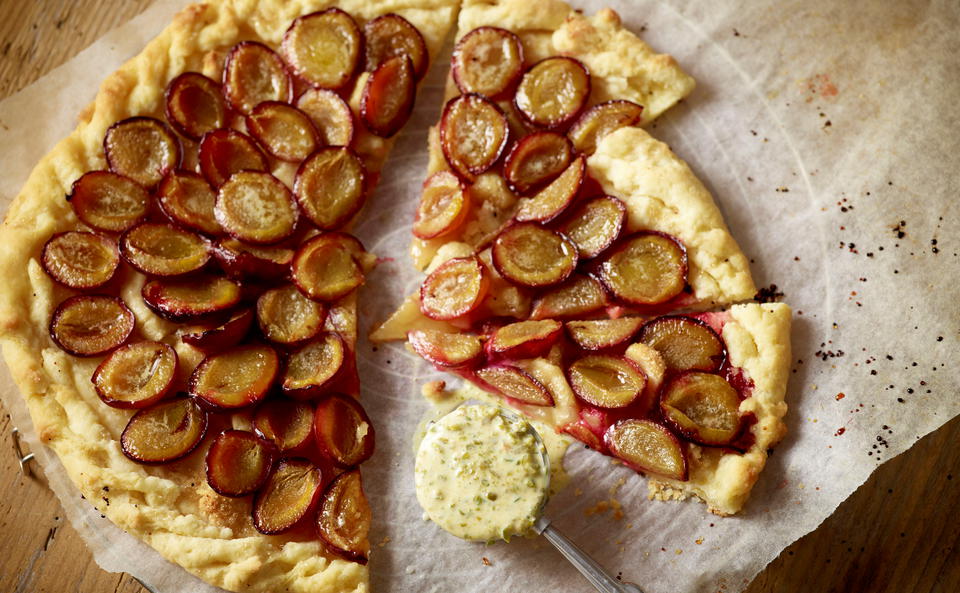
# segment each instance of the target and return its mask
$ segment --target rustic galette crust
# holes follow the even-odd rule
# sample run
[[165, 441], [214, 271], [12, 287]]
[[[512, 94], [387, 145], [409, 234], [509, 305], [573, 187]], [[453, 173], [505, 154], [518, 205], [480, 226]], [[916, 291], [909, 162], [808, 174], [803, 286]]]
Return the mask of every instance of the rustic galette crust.
[[[391, 11], [401, 14], [420, 30], [431, 53], [435, 57], [454, 20], [458, 5], [455, 0], [213, 0], [185, 8], [166, 29], [136, 56], [104, 80], [93, 104], [81, 116], [80, 126], [39, 162], [9, 210], [0, 235], [0, 271], [6, 284], [0, 295], [0, 327], [4, 356], [26, 401], [40, 439], [55, 451], [80, 492], [114, 523], [147, 542], [167, 558], [210, 583], [233, 591], [358, 592], [369, 590], [367, 567], [329, 555], [312, 534], [267, 537], [254, 531], [249, 520], [249, 501], [221, 498], [208, 487], [203, 471], [203, 448], [173, 466], [145, 467], [127, 460], [118, 447], [119, 436], [131, 413], [102, 405], [89, 380], [99, 359], [77, 359], [56, 348], [46, 332], [52, 311], [69, 293], [51, 282], [38, 263], [41, 247], [52, 234], [81, 226], [65, 197], [73, 181], [89, 170], [106, 168], [100, 143], [109, 124], [134, 115], [162, 116], [163, 90], [172, 78], [184, 71], [200, 71], [217, 78], [223, 53], [240, 40], [255, 39], [276, 47], [289, 24], [297, 16], [336, 5], [352, 14], [360, 22]], [[178, 344], [182, 373], [189, 373], [200, 356], [174, 338], [175, 326], [151, 314], [138, 297], [144, 277], [128, 271], [121, 279], [121, 295], [136, 315], [138, 336]], [[352, 346], [356, 338], [356, 301], [352, 294], [333, 306], [326, 327], [341, 332]], [[369, 136], [359, 139], [358, 151], [373, 171], [379, 170], [391, 142]], [[290, 183], [290, 166], [275, 171], [278, 177]]]
[[622, 199], [628, 208], [628, 230], [653, 229], [669, 233], [679, 238], [686, 247], [689, 263], [688, 282], [692, 290], [691, 299], [682, 305], [700, 309], [709, 308], [750, 299], [756, 294], [747, 259], [726, 227], [721, 213], [710, 194], [684, 161], [674, 154], [666, 144], [655, 139], [642, 129], [628, 126], [615, 131], [601, 140], [596, 151], [587, 161], [589, 174], [601, 184], [605, 192]]
[[786, 435], [786, 426], [782, 420], [787, 410], [785, 398], [791, 360], [790, 332], [792, 311], [788, 305], [782, 303], [734, 305], [729, 312], [729, 318], [723, 326], [722, 337], [726, 345], [731, 366], [739, 368], [754, 385], [750, 394], [740, 405], [741, 414], [753, 413], [757, 421], [750, 429], [755, 438], [753, 445], [743, 454], [725, 452], [722, 448], [688, 445], [689, 479], [683, 482], [652, 476], [649, 485], [651, 499], [681, 499], [693, 494], [705, 502], [711, 512], [721, 515], [729, 515], [739, 512], [745, 503], [766, 462], [768, 451]]

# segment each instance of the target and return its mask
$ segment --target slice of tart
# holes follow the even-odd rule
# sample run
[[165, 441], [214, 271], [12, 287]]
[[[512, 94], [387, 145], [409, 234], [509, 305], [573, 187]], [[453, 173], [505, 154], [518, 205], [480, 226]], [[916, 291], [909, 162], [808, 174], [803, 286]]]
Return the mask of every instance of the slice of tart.
[[[691, 91], [693, 83], [668, 56], [659, 56], [622, 27], [612, 10], [588, 18], [555, 2], [550, 10], [521, 9], [512, 2], [467, 3], [461, 12], [446, 106], [430, 137], [430, 165], [413, 226], [412, 258], [427, 273], [418, 291], [370, 335], [373, 340], [407, 340], [414, 351], [439, 368], [449, 370], [527, 414], [656, 478], [652, 483], [659, 497], [697, 495], [717, 514], [733, 514], [741, 508], [765, 460], [767, 448], [782, 437], [790, 311], [785, 307], [737, 306], [727, 312], [694, 314], [750, 299], [756, 292], [747, 263], [708, 191], [678, 156], [640, 128]], [[757, 352], [763, 367], [757, 367], [743, 341], [754, 335], [766, 337]]]
[[5, 218], [0, 266], [7, 281], [0, 298], [3, 353], [27, 403], [41, 440], [55, 452], [82, 494], [113, 522], [210, 584], [234, 591], [367, 591], [370, 513], [358, 468], [373, 453], [374, 429], [360, 402], [356, 367], [357, 291], [376, 259], [348, 232], [376, 182], [393, 139], [409, 117], [419, 82], [453, 24], [459, 4], [453, 0], [418, 0], [397, 5], [345, 0], [261, 1], [213, 0], [185, 8], [168, 28], [106, 81], [76, 130], [39, 163]]

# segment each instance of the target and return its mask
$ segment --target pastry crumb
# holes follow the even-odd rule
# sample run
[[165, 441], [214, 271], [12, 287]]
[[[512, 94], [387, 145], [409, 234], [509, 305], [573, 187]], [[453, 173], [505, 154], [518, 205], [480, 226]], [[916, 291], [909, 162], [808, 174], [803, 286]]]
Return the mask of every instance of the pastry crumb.
[[421, 389], [421, 393], [424, 398], [432, 402], [437, 403], [445, 400], [450, 396], [450, 392], [446, 388], [446, 382], [441, 380], [431, 381], [424, 384]]

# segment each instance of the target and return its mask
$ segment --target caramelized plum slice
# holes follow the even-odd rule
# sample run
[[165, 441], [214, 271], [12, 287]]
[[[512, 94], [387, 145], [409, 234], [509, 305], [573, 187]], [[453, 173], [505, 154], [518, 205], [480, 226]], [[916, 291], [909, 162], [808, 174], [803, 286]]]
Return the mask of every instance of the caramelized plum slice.
[[305, 449], [306, 445], [311, 442], [313, 437], [314, 409], [310, 403], [304, 402], [299, 402], [284, 398], [268, 399], [260, 404], [254, 413], [253, 424], [255, 432], [272, 443], [284, 454]]
[[572, 147], [570, 142], [565, 136], [552, 132], [538, 132], [526, 136], [516, 141], [505, 158], [503, 171], [504, 177], [514, 192], [525, 195], [549, 182], [566, 170], [572, 158]]
[[448, 235], [459, 229], [467, 219], [470, 211], [469, 195], [464, 189], [460, 179], [449, 171], [440, 171], [430, 176], [424, 183], [422, 192], [413, 227], [413, 234], [423, 240]]
[[605, 291], [599, 281], [592, 277], [574, 273], [569, 280], [562, 285], [547, 292], [536, 301], [530, 315], [532, 319], [561, 318], [580, 317], [597, 311], [607, 306], [607, 299]]
[[162, 401], [152, 406], [140, 410], [131, 417], [121, 435], [120, 442], [123, 453], [133, 461], [144, 464], [158, 464], [171, 462], [190, 454], [201, 441], [206, 431], [208, 420], [207, 415], [193, 399], [188, 397], [179, 397], [168, 401]]
[[224, 234], [214, 215], [216, 195], [204, 177], [192, 172], [178, 170], [170, 173], [164, 178], [157, 190], [157, 199], [163, 213], [174, 223], [183, 228], [210, 236], [218, 236]]
[[319, 145], [319, 137], [310, 118], [300, 110], [286, 103], [274, 101], [266, 101], [255, 106], [246, 119], [248, 129], [253, 136], [267, 152], [278, 159], [291, 162], [299, 162], [311, 154]]
[[391, 137], [399, 131], [409, 118], [413, 110], [416, 87], [416, 81], [412, 62], [408, 56], [402, 55], [383, 62], [367, 79], [362, 94], [360, 109], [360, 117], [370, 132], [381, 137]]
[[230, 238], [220, 240], [213, 246], [212, 251], [214, 257], [228, 276], [235, 280], [265, 281], [269, 282], [285, 278], [289, 273], [295, 252], [291, 249], [275, 247], [251, 246]]
[[506, 325], [497, 329], [486, 343], [488, 358], [493, 359], [528, 359], [540, 356], [547, 352], [560, 337], [563, 331], [563, 326], [559, 321], [551, 320], [527, 320]]
[[349, 560], [365, 564], [370, 550], [368, 535], [371, 524], [371, 509], [363, 491], [360, 470], [351, 470], [340, 475], [326, 488], [317, 517], [317, 530], [322, 539], [333, 551]]
[[265, 483], [254, 498], [252, 514], [254, 527], [260, 532], [268, 535], [281, 533], [292, 528], [315, 508], [322, 492], [321, 470], [305, 459], [293, 458], [281, 460], [275, 465]]
[[107, 283], [113, 276], [119, 263], [119, 253], [116, 242], [104, 236], [87, 232], [70, 231], [56, 234], [49, 239], [44, 246], [41, 257], [41, 262], [46, 273], [58, 283], [70, 288], [85, 290], [97, 288]]
[[392, 58], [406, 55], [411, 61], [416, 79], [420, 80], [426, 73], [428, 65], [428, 54], [425, 42], [418, 29], [400, 15], [389, 13], [369, 21], [364, 25], [365, 53], [365, 70], [372, 73], [382, 64]]
[[311, 119], [317, 131], [321, 146], [349, 146], [353, 140], [355, 130], [353, 113], [347, 103], [334, 91], [323, 89], [309, 89], [298, 98], [296, 106]]
[[73, 183], [69, 200], [79, 220], [96, 230], [119, 233], [131, 228], [147, 216], [151, 197], [144, 187], [127, 177], [106, 171], [92, 171], [83, 175]]
[[548, 128], [560, 128], [574, 120], [586, 104], [591, 92], [591, 84], [589, 72], [578, 60], [567, 57], [550, 57], [534, 64], [525, 72], [518, 86], [514, 99], [515, 105], [525, 119], [534, 126]]
[[90, 357], [104, 354], [122, 345], [129, 337], [134, 328], [135, 318], [132, 312], [119, 298], [100, 295], [79, 295], [68, 298], [59, 304], [52, 315], [49, 330], [51, 338], [61, 349], [75, 356]]
[[625, 100], [612, 100], [593, 106], [581, 115], [568, 131], [568, 135], [577, 151], [588, 156], [594, 153], [599, 142], [606, 135], [622, 127], [638, 125], [641, 121], [643, 108], [638, 104]]
[[142, 273], [154, 276], [173, 276], [193, 272], [202, 268], [210, 258], [209, 243], [199, 236], [166, 224], [150, 223], [143, 223], [124, 233], [120, 239], [120, 251], [125, 261]]
[[500, 98], [513, 88], [523, 72], [523, 51], [520, 39], [513, 33], [502, 28], [490, 27], [480, 27], [463, 36], [457, 43], [454, 49], [452, 59], [452, 73], [455, 83], [463, 94], [477, 93], [493, 99]]
[[638, 471], [644, 471], [680, 481], [686, 481], [688, 476], [687, 459], [680, 442], [676, 436], [665, 427], [649, 420], [635, 419], [622, 420], [611, 426], [604, 434], [604, 440], [611, 453]]
[[304, 215], [319, 228], [325, 230], [334, 229], [346, 223], [362, 206], [366, 197], [366, 170], [360, 158], [351, 150], [345, 147], [327, 147], [316, 152], [301, 164], [295, 179], [294, 188], [296, 199]]
[[255, 492], [267, 481], [277, 451], [273, 444], [248, 431], [238, 430], [225, 430], [216, 437], [210, 447], [205, 458], [207, 482], [214, 491], [221, 495], [229, 497], [241, 497]]
[[364, 283], [364, 272], [350, 248], [337, 238], [338, 233], [330, 233], [317, 235], [301, 245], [294, 257], [291, 268], [293, 282], [304, 295], [313, 300], [329, 302], [346, 296]]
[[626, 219], [626, 207], [622, 201], [612, 196], [599, 196], [581, 203], [570, 215], [562, 225], [561, 230], [576, 243], [581, 258], [590, 259], [600, 254], [617, 240]]
[[171, 321], [180, 322], [201, 318], [228, 311], [239, 303], [241, 297], [240, 286], [225, 278], [210, 276], [192, 276], [188, 278], [157, 279], [149, 281], [142, 287], [141, 294], [144, 301], [156, 314]]
[[666, 385], [661, 396], [660, 407], [664, 417], [682, 436], [699, 443], [709, 445], [727, 445], [734, 441], [740, 433], [742, 424], [739, 411], [740, 399], [738, 392], [721, 376], [709, 373], [691, 371], [679, 375]]
[[170, 390], [177, 373], [178, 359], [176, 352], [171, 346], [159, 342], [145, 341], [122, 346], [110, 354], [96, 369], [91, 379], [98, 395], [103, 402], [112, 407], [124, 409], [138, 409], [148, 407], [165, 397]]
[[356, 399], [342, 394], [332, 394], [317, 403], [314, 419], [315, 440], [321, 453], [338, 467], [344, 468], [355, 467], [373, 455], [375, 437], [374, 428], [364, 409]]
[[252, 171], [242, 171], [232, 175], [219, 189], [215, 209], [215, 214], [218, 222], [230, 235], [242, 241], [257, 244], [270, 244], [278, 242], [290, 236], [294, 231], [298, 216], [298, 210], [292, 195], [288, 188], [279, 180], [269, 173]]
[[526, 372], [516, 367], [504, 365], [494, 365], [477, 370], [476, 375], [488, 388], [500, 395], [523, 404], [538, 406], [554, 406], [554, 401], [552, 394], [536, 379]]
[[223, 324], [207, 329], [202, 328], [185, 332], [180, 335], [181, 341], [204, 352], [212, 352], [234, 347], [245, 338], [254, 319], [254, 313], [252, 309], [245, 309], [234, 314]]
[[288, 101], [292, 98], [293, 83], [281, 57], [264, 44], [252, 41], [242, 41], [233, 47], [226, 58], [223, 75], [223, 94], [230, 106], [243, 114], [249, 114], [255, 106], [265, 101]]
[[583, 182], [586, 165], [585, 157], [580, 155], [555, 180], [532, 197], [521, 199], [515, 217], [518, 222], [531, 221], [548, 222], [558, 217], [575, 199]]
[[437, 366], [451, 368], [458, 368], [467, 366], [479, 360], [483, 352], [483, 347], [479, 337], [475, 334], [461, 333], [450, 333], [428, 329], [409, 331], [406, 338], [416, 353], [429, 362]]
[[666, 235], [654, 232], [640, 232], [629, 237], [602, 261], [598, 269], [599, 279], [614, 296], [625, 302], [638, 305], [654, 305], [663, 303], [680, 294], [686, 285], [687, 259], [685, 249], [674, 239]]
[[493, 264], [499, 273], [508, 280], [519, 285], [531, 287], [542, 287], [560, 283], [571, 275], [577, 265], [578, 257], [576, 246], [570, 239], [558, 232], [551, 230], [532, 222], [522, 222], [510, 226], [497, 236], [492, 247], [492, 258]]
[[109, 127], [104, 137], [103, 146], [107, 162], [111, 171], [132, 179], [143, 186], [149, 188], [156, 186], [168, 172], [174, 169], [180, 164], [181, 154], [180, 144], [176, 136], [165, 123], [153, 118], [138, 116], [119, 121]]
[[258, 344], [250, 344], [207, 356], [196, 368], [190, 377], [189, 386], [190, 392], [214, 409], [232, 409], [245, 407], [263, 399], [273, 385], [279, 373], [280, 360], [276, 351], [269, 346]]
[[339, 89], [348, 83], [357, 67], [363, 41], [361, 32], [353, 18], [345, 12], [337, 8], [329, 9], [302, 16], [294, 20], [284, 35], [281, 46], [281, 51], [297, 76], [316, 88]]
[[305, 345], [290, 355], [282, 381], [282, 389], [286, 394], [300, 399], [316, 397], [326, 392], [340, 375], [342, 370], [347, 366], [349, 353], [343, 339], [336, 332], [326, 332], [313, 341]]
[[287, 285], [266, 291], [258, 298], [256, 308], [259, 325], [264, 336], [272, 342], [287, 345], [300, 343], [315, 337], [322, 329], [326, 314], [326, 308], [323, 304], [307, 299], [295, 286]]
[[465, 315], [478, 307], [488, 292], [490, 280], [485, 265], [475, 256], [451, 259], [436, 268], [423, 282], [420, 289], [420, 310], [425, 316], [439, 320], [451, 320]]
[[165, 115], [170, 124], [182, 135], [193, 140], [198, 140], [206, 133], [225, 126], [227, 115], [227, 109], [222, 96], [220, 84], [197, 72], [185, 72], [172, 80], [168, 85], [165, 92]]
[[229, 129], [219, 129], [203, 135], [199, 147], [199, 161], [200, 171], [211, 185], [218, 188], [233, 174], [242, 171], [267, 171], [269, 167], [268, 160], [251, 138], [240, 132]]
[[455, 172], [466, 179], [471, 180], [490, 168], [498, 160], [506, 145], [509, 135], [508, 123], [501, 110], [491, 101], [479, 94], [465, 94], [450, 100], [445, 106], [440, 123], [440, 141], [442, 150], [447, 162]]
[[594, 354], [578, 359], [570, 365], [567, 372], [570, 385], [578, 397], [590, 404], [603, 408], [622, 408], [629, 405], [640, 396], [645, 386], [646, 378], [642, 370], [626, 358], [606, 355]]
[[570, 321], [566, 323], [567, 332], [572, 340], [582, 349], [596, 351], [623, 345], [633, 337], [644, 323], [643, 319], [639, 317], [621, 317], [623, 318], [576, 321]]
[[638, 338], [639, 341], [657, 350], [661, 355], [668, 368], [676, 371], [695, 370], [710, 372], [717, 371], [724, 362], [726, 355], [724, 344], [720, 337], [706, 324], [699, 320], [683, 316], [663, 316], [648, 322], [643, 328]]

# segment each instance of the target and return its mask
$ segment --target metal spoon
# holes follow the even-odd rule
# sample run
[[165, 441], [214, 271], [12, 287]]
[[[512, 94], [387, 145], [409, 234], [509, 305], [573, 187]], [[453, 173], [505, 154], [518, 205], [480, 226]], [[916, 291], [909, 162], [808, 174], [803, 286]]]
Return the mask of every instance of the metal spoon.
[[[532, 425], [511, 410], [496, 406], [503, 415], [523, 422], [537, 441], [543, 461], [543, 470], [546, 474], [544, 500], [537, 512], [538, 514], [534, 527], [535, 532], [544, 537], [601, 593], [644, 593], [637, 585], [617, 580], [598, 563], [568, 538], [551, 525], [550, 520], [543, 515], [549, 489], [550, 473], [550, 460], [541, 436]], [[467, 405], [493, 405], [486, 403], [479, 403], [474, 400], [468, 400], [457, 405], [454, 409]]]

